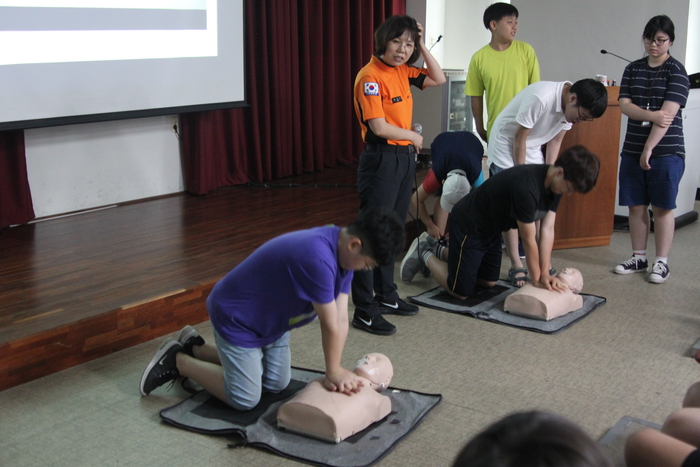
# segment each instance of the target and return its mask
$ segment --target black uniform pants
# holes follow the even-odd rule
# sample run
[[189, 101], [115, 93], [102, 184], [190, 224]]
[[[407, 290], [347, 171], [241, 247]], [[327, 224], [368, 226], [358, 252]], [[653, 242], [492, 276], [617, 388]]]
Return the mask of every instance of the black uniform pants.
[[[406, 220], [414, 183], [415, 165], [415, 151], [408, 152], [405, 147], [398, 146], [393, 150], [385, 144], [378, 148], [369, 145], [361, 154], [358, 169], [358, 189], [360, 200], [360, 212], [371, 206], [383, 207], [394, 211], [402, 221]], [[379, 313], [373, 301], [395, 302], [398, 297], [396, 285], [393, 280], [394, 272], [394, 263], [367, 271], [355, 271], [352, 286], [352, 297], [355, 306], [371, 316]]]

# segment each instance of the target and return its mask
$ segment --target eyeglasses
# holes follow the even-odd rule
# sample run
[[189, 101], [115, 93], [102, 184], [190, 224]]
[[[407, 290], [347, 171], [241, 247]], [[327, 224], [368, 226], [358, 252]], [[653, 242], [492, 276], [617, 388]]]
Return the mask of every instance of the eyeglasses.
[[671, 39], [670, 38], [666, 38], [664, 39], [660, 38], [650, 39], [644, 38], [643, 40], [645, 44], [649, 45], [653, 44], [657, 46], [662, 46], [667, 42]]
[[585, 122], [593, 121], [593, 118], [582, 115], [580, 106], [577, 106], [578, 120], [581, 121], [587, 121]]

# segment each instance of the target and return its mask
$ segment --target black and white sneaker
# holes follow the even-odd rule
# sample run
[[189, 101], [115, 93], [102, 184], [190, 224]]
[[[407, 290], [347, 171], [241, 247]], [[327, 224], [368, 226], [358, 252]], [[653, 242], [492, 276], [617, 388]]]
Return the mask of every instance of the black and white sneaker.
[[410, 304], [399, 298], [397, 298], [396, 301], [391, 302], [387, 302], [380, 300], [378, 301], [379, 305], [379, 309], [380, 313], [385, 314], [392, 314], [404, 316], [413, 316], [419, 312], [419, 307], [415, 305]]
[[427, 241], [423, 240], [419, 237], [414, 240], [410, 246], [400, 266], [400, 275], [403, 282], [410, 283], [418, 272], [426, 268], [422, 257], [421, 256], [424, 251], [431, 249]]
[[652, 283], [660, 284], [665, 282], [670, 275], [670, 271], [668, 265], [662, 261], [656, 261], [653, 265], [650, 275], [648, 277], [648, 281]]
[[356, 328], [373, 334], [385, 336], [392, 335], [396, 332], [396, 327], [390, 323], [380, 314], [370, 317], [368, 314], [361, 310], [356, 308], [352, 322], [352, 326]]
[[617, 265], [613, 270], [614, 273], [619, 274], [629, 274], [639, 272], [646, 272], [648, 269], [648, 260], [642, 260], [637, 258], [633, 257]]
[[183, 352], [192, 357], [194, 357], [193, 350], [193, 346], [200, 346], [205, 344], [204, 340], [192, 326], [188, 325], [181, 330], [177, 340], [183, 348]]
[[179, 375], [176, 365], [176, 357], [177, 353], [182, 351], [182, 345], [177, 341], [169, 337], [163, 342], [143, 373], [140, 384], [140, 392], [142, 396], [147, 396], [155, 389], [171, 381], [174, 381]]

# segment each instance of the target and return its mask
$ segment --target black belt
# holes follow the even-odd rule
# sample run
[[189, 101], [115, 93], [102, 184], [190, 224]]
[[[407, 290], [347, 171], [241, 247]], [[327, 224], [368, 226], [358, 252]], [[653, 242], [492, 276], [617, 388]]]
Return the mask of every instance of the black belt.
[[379, 152], [402, 153], [416, 153], [414, 145], [398, 145], [382, 144], [378, 144], [368, 143], [366, 146], [366, 150], [370, 152]]

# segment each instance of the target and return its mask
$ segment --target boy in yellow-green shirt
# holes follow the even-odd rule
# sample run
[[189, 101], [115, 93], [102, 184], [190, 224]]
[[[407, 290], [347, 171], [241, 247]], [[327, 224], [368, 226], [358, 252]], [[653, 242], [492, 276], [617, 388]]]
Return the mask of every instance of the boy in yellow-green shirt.
[[[471, 97], [472, 111], [476, 122], [477, 132], [482, 139], [487, 142], [493, 123], [500, 112], [520, 91], [529, 85], [540, 80], [539, 64], [534, 50], [529, 44], [515, 40], [519, 13], [516, 7], [510, 4], [501, 2], [490, 5], [485, 11], [483, 20], [485, 27], [492, 33], [491, 41], [473, 55], [469, 66], [465, 90], [465, 94]], [[488, 115], [488, 122], [484, 126], [484, 93], [486, 97], [486, 108]]]

